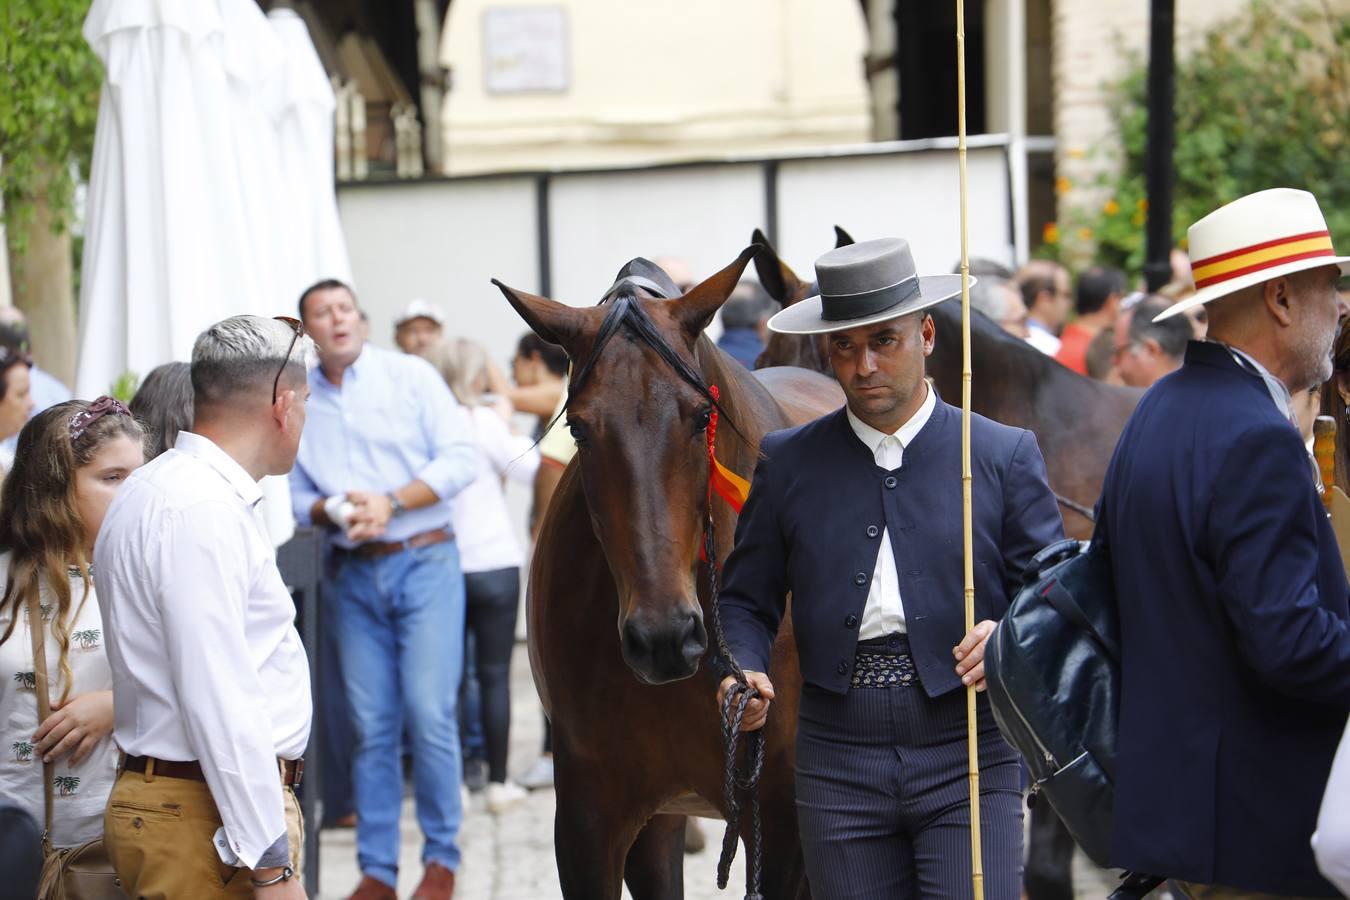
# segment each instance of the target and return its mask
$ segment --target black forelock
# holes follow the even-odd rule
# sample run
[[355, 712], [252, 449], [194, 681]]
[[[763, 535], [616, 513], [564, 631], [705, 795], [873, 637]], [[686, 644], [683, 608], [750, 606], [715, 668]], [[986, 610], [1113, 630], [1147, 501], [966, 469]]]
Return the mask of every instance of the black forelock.
[[[724, 417], [726, 413], [697, 369], [673, 347], [653, 321], [634, 294], [628, 292], [608, 296], [600, 303], [609, 307], [598, 331], [589, 357], [574, 371], [569, 385], [567, 402], [548, 427], [552, 427], [570, 407], [572, 400], [583, 387], [594, 369], [601, 353], [609, 341], [622, 330], [649, 347], [663, 361], [672, 368], [677, 376], [707, 400]], [[733, 431], [741, 432], [727, 416], [726, 423]]]

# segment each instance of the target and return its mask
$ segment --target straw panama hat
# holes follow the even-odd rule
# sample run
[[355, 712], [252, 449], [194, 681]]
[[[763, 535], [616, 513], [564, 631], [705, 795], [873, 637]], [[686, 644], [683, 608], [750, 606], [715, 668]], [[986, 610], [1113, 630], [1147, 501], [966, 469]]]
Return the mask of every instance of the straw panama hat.
[[[928, 308], [961, 293], [961, 275], [919, 276], [907, 241], [897, 238], [884, 238], [852, 244], [829, 251], [817, 259], [815, 267], [820, 293], [783, 309], [769, 320], [768, 327], [775, 332], [789, 334], [820, 334], [880, 323]], [[970, 285], [974, 285], [977, 279], [970, 277]]]
[[1336, 256], [1326, 222], [1313, 194], [1303, 190], [1275, 188], [1244, 196], [1218, 209], [1191, 225], [1188, 231], [1192, 276], [1198, 292], [1157, 315], [1156, 322], [1276, 277], [1333, 264], [1339, 266], [1343, 275], [1350, 274], [1350, 257]]

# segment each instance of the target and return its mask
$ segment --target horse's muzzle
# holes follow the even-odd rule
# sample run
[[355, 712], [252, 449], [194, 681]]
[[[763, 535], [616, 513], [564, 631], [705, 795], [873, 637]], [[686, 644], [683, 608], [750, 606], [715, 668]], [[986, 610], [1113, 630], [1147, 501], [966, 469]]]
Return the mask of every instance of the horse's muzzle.
[[679, 609], [664, 615], [657, 616], [638, 613], [630, 615], [622, 627], [621, 638], [622, 651], [625, 661], [641, 681], [650, 684], [661, 684], [690, 677], [697, 671], [700, 661], [707, 649], [707, 635], [700, 612]]

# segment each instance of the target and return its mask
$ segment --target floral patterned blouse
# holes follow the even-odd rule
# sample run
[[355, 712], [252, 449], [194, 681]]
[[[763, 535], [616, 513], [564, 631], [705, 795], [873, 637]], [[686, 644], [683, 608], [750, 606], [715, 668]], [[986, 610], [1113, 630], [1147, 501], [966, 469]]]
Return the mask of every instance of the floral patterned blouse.
[[[22, 603], [14, 632], [0, 647], [0, 796], [18, 804], [42, 827], [44, 816], [43, 791], [43, 767], [32, 738], [38, 727], [38, 705], [27, 605]], [[71, 767], [68, 753], [54, 766], [52, 845], [71, 848], [102, 835], [104, 809], [116, 775], [118, 753], [110, 733], [80, 764]], [[112, 678], [105, 653], [100, 608], [92, 589], [81, 607], [84, 583], [77, 569], [71, 572], [72, 614], [78, 609], [78, 616], [72, 625], [68, 657], [73, 677], [72, 697], [88, 692], [112, 689]], [[49, 626], [56, 602], [44, 586], [40, 594], [51, 700], [61, 697], [59, 648]], [[0, 593], [9, 574], [10, 554], [0, 554]], [[0, 609], [0, 636], [9, 626], [11, 615], [9, 608]]]

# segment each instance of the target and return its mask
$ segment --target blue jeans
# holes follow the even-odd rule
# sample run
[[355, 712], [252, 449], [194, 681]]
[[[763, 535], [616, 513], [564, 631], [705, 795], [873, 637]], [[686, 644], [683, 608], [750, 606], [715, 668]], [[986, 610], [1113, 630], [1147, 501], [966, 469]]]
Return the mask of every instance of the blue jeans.
[[358, 863], [362, 872], [393, 886], [397, 881], [402, 793], [401, 736], [406, 730], [413, 758], [413, 785], [418, 821], [425, 839], [422, 860], [456, 870], [461, 860], [457, 837], [463, 814], [460, 791], [461, 765], [456, 705], [463, 664], [465, 596], [457, 549], [453, 543], [442, 543], [369, 560], [347, 555], [337, 572], [336, 615], [342, 669], [349, 700], [356, 743], [352, 769], [357, 826]]

